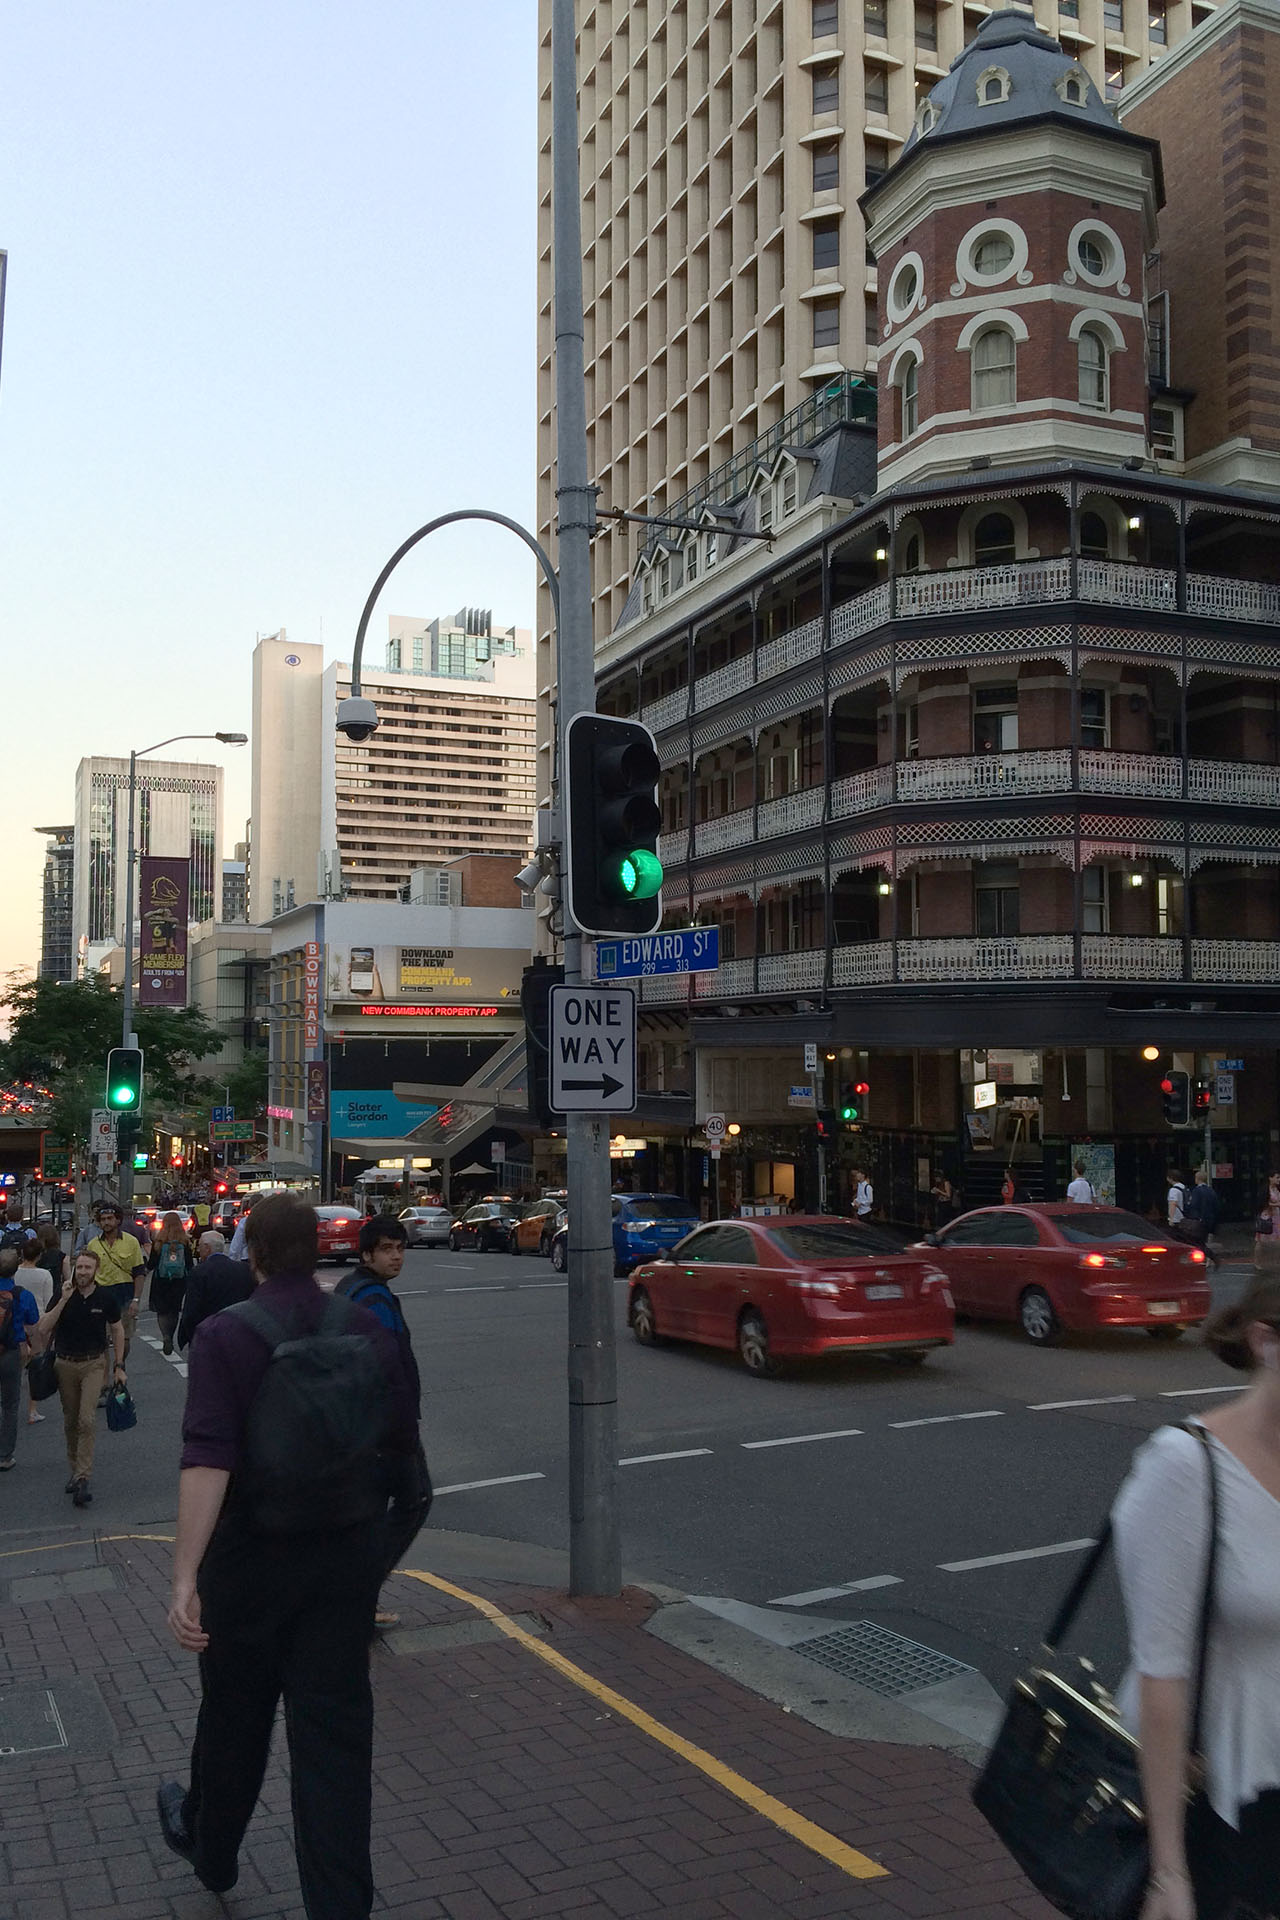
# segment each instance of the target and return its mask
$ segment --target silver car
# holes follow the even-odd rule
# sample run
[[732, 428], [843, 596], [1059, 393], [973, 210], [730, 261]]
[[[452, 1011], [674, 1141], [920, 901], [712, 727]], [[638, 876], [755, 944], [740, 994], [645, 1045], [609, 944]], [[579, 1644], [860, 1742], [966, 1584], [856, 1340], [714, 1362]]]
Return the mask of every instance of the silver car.
[[453, 1216], [448, 1208], [432, 1205], [409, 1207], [401, 1213], [399, 1218], [407, 1233], [409, 1247], [436, 1246], [447, 1246]]

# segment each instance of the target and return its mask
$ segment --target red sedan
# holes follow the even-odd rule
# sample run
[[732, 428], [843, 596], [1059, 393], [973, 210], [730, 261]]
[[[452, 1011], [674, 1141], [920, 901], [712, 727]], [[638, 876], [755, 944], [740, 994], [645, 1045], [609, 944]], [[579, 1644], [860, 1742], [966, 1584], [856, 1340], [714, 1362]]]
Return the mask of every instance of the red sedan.
[[1002, 1206], [965, 1213], [922, 1243], [950, 1281], [957, 1312], [977, 1318], [1017, 1320], [1030, 1341], [1045, 1346], [1067, 1331], [1142, 1326], [1154, 1337], [1176, 1338], [1184, 1329], [1206, 1319], [1211, 1303], [1203, 1250], [1180, 1243], [1136, 1215], [1116, 1208], [1063, 1203], [1030, 1206]]
[[333, 1259], [344, 1265], [357, 1254], [361, 1219], [354, 1209], [339, 1205], [326, 1205], [315, 1208], [318, 1226], [319, 1256], [321, 1260]]
[[667, 1336], [737, 1350], [746, 1368], [758, 1375], [773, 1373], [781, 1359], [864, 1351], [883, 1352], [908, 1362], [922, 1362], [928, 1349], [953, 1343], [954, 1315], [950, 1290], [931, 1253], [907, 1248], [884, 1231], [842, 1218], [790, 1216], [710, 1223], [694, 1230], [665, 1256], [636, 1267], [630, 1281], [627, 1318], [637, 1341], [648, 1346]]

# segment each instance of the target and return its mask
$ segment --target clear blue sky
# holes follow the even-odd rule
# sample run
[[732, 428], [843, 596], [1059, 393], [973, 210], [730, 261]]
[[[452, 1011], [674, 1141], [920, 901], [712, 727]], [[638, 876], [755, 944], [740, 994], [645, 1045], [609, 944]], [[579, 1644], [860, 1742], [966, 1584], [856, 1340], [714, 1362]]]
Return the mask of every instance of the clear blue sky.
[[[346, 658], [362, 602], [380, 566], [407, 532], [447, 507], [484, 504], [530, 521], [534, 494], [536, 8], [532, 0], [494, 0], [481, 10], [437, 0], [112, 0], [4, 0], [0, 7], [0, 245], [10, 254], [0, 407], [0, 652], [8, 734], [0, 972], [36, 963], [43, 845], [32, 828], [71, 819], [76, 762], [188, 730], [248, 729], [254, 636], [280, 628]], [[381, 662], [387, 612], [426, 614], [482, 603], [504, 620], [532, 625], [535, 584], [523, 548], [499, 529], [439, 535], [401, 568], [374, 621], [372, 658]], [[226, 845], [242, 835], [249, 794], [248, 749], [220, 749], [227, 766]]]

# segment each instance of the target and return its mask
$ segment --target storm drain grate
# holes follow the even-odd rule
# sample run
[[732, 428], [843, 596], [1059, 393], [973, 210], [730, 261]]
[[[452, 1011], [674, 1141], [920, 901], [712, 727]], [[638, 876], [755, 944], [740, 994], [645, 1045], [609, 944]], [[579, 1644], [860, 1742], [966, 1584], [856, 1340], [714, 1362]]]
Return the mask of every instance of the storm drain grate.
[[867, 1690], [886, 1697], [904, 1695], [971, 1671], [966, 1664], [866, 1620], [798, 1644], [794, 1650], [817, 1664], [850, 1679]]

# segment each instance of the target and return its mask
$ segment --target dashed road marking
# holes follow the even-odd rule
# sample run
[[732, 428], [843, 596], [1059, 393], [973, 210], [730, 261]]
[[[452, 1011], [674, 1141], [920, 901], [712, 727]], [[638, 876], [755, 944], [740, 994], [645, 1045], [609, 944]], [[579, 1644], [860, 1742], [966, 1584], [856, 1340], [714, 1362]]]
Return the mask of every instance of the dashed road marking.
[[627, 1457], [619, 1460], [619, 1466], [626, 1466], [655, 1463], [681, 1459], [710, 1456], [714, 1450], [707, 1448], [689, 1449]]
[[1064, 1400], [1045, 1403], [1034, 1403], [1029, 1405], [1027, 1410], [1036, 1411], [1053, 1410], [1132, 1403], [1136, 1401], [1137, 1396], [1130, 1394], [1112, 1396]]
[[766, 1603], [775, 1606], [803, 1607], [845, 1597], [856, 1593], [870, 1591], [904, 1583], [899, 1576], [879, 1575], [837, 1585], [779, 1597]]
[[888, 1423], [891, 1428], [897, 1430], [997, 1417], [1003, 1417], [1005, 1409], [990, 1409], [951, 1415], [929, 1417]]
[[964, 1572], [1080, 1551], [1090, 1548], [1096, 1543], [1092, 1538], [1071, 1541], [948, 1563], [938, 1563], [939, 1570], [951, 1572]]
[[1242, 1383], [1237, 1385], [1206, 1387], [1175, 1390], [1161, 1390], [1159, 1397], [1193, 1397], [1211, 1394], [1226, 1394], [1246, 1391], [1248, 1383]]
[[444, 1486], [434, 1487], [433, 1494], [437, 1497], [444, 1495], [545, 1479], [546, 1475], [541, 1472], [529, 1472]]
[[478, 1285], [446, 1287], [443, 1291], [452, 1294], [475, 1291], [486, 1292], [510, 1291], [506, 1286], [480, 1284]]
[[864, 1430], [851, 1429], [807, 1434], [739, 1443], [744, 1449], [756, 1450], [816, 1442], [838, 1438], [860, 1436]]

